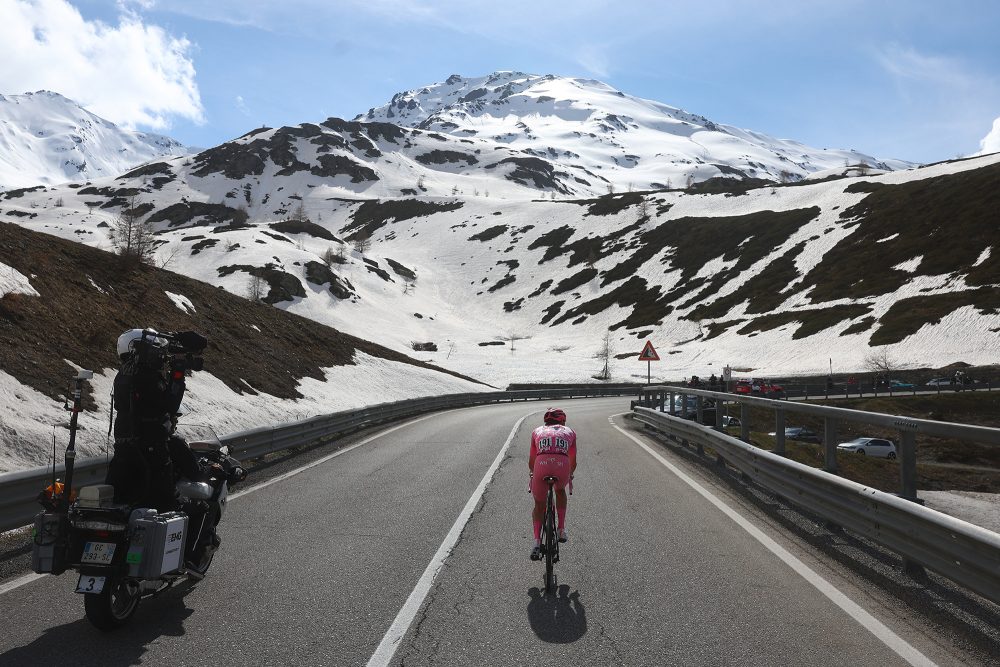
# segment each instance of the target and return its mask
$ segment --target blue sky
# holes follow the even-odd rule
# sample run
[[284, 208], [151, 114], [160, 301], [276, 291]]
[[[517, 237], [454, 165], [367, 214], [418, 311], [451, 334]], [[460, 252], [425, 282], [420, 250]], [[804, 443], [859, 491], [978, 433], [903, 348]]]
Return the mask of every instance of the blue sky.
[[627, 93], [660, 101], [726, 123], [821, 147], [852, 148], [882, 157], [928, 162], [976, 152], [1000, 113], [1000, 3], [989, 0], [898, 0], [661, 2], [624, 0], [527, 1], [419, 0], [0, 0], [0, 63], [0, 93], [13, 94], [45, 88], [62, 93], [115, 122], [168, 134], [186, 143], [207, 148], [256, 128], [321, 120], [332, 115], [349, 118], [388, 101], [394, 93], [443, 80], [453, 73], [476, 77], [500, 69], [600, 79]]

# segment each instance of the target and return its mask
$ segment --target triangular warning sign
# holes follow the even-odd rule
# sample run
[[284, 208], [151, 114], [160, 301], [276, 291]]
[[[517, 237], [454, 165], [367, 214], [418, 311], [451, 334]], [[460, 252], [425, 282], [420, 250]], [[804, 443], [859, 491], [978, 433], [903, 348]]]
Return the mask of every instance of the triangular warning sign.
[[660, 359], [651, 342], [647, 340], [643, 349], [638, 358], [641, 361], [659, 361]]

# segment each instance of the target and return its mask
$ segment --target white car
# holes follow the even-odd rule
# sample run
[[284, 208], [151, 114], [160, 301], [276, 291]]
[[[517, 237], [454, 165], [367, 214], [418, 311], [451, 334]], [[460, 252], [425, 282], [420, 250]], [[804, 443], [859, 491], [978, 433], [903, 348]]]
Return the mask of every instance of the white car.
[[740, 419], [736, 417], [728, 415], [722, 415], [722, 423], [723, 427], [737, 427], [741, 426]]
[[886, 458], [891, 460], [896, 459], [897, 453], [895, 445], [891, 440], [879, 438], [875, 438], [861, 437], [847, 442], [839, 443], [837, 446], [838, 451], [854, 453], [882, 458]]
[[943, 386], [949, 386], [949, 387], [953, 384], [953, 380], [950, 378], [933, 378], [927, 382], [925, 386], [930, 386], [934, 387]]

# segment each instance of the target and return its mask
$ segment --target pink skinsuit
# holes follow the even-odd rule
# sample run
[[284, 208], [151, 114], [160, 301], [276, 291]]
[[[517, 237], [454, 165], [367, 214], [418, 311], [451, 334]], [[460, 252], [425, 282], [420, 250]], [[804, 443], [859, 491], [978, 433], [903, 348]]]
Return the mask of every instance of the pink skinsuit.
[[545, 504], [547, 489], [547, 483], [543, 480], [547, 476], [554, 476], [559, 479], [554, 485], [557, 490], [565, 489], [576, 466], [576, 433], [569, 427], [556, 424], [541, 426], [532, 431], [529, 459], [529, 468], [533, 473], [531, 484], [531, 492], [536, 503]]

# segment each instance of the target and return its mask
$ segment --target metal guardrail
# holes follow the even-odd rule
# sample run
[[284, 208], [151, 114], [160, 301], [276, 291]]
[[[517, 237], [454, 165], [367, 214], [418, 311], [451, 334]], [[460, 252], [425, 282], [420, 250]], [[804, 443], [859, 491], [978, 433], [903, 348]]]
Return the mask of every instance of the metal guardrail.
[[699, 423], [707, 398], [715, 402], [715, 425], [717, 430], [722, 430], [722, 414], [728, 404], [740, 404], [740, 439], [749, 443], [751, 423], [750, 406], [774, 410], [775, 453], [784, 455], [785, 450], [786, 413], [799, 413], [823, 419], [822, 445], [824, 449], [824, 471], [835, 473], [838, 468], [837, 456], [838, 426], [841, 422], [861, 423], [899, 431], [900, 495], [908, 500], [916, 500], [916, 439], [918, 435], [950, 438], [1000, 446], [1000, 429], [868, 412], [782, 399], [772, 399], [667, 385], [641, 388], [637, 404], [649, 407], [675, 406], [676, 397], [680, 396], [681, 416], [688, 416], [688, 400], [683, 396], [693, 396], [697, 398], [695, 409]]
[[[219, 439], [230, 448], [231, 455], [241, 460], [250, 460], [267, 454], [348, 434], [367, 427], [389, 422], [417, 414], [452, 408], [510, 401], [634, 395], [636, 387], [619, 387], [582, 386], [568, 388], [470, 393], [412, 399], [375, 405], [359, 409], [318, 416], [272, 427], [262, 427], [234, 433]], [[0, 475], [0, 532], [27, 525], [39, 510], [37, 496], [52, 478], [52, 466], [46, 466]], [[104, 482], [107, 466], [106, 458], [77, 459], [74, 469], [74, 487]], [[64, 477], [65, 465], [57, 464], [56, 475], [60, 478]]]
[[[1000, 534], [943, 514], [901, 497], [880, 491], [788, 459], [778, 453], [767, 451], [722, 432], [720, 422], [718, 429], [637, 405], [634, 409], [635, 418], [685, 445], [696, 445], [701, 452], [707, 445], [725, 462], [734, 467], [758, 485], [819, 516], [854, 533], [870, 539], [902, 556], [907, 571], [919, 572], [921, 566], [929, 568], [996, 603], [1000, 603]], [[835, 408], [795, 405], [813, 414], [861, 420], [898, 427], [897, 419], [906, 419], [906, 428], [937, 434], [952, 425]], [[772, 404], [778, 401], [740, 397], [739, 402]], [[967, 434], [977, 427], [954, 425]], [[681, 390], [666, 387], [647, 390], [651, 396], [665, 389]], [[781, 408], [793, 408], [781, 400]], [[714, 394], [699, 391], [697, 395]]]

